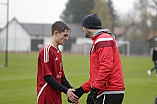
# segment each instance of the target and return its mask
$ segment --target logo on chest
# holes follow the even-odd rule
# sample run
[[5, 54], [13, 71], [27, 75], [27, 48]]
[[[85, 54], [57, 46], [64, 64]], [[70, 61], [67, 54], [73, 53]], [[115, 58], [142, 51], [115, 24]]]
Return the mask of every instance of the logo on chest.
[[59, 68], [57, 76], [55, 77], [60, 78], [61, 78], [63, 73], [62, 74], [63, 67], [62, 60], [59, 64]]
[[60, 73], [56, 75], [58, 76], [55, 77], [60, 78], [62, 77], [62, 72], [58, 72]]
[[56, 60], [57, 62], [58, 58], [57, 56], [55, 60]]

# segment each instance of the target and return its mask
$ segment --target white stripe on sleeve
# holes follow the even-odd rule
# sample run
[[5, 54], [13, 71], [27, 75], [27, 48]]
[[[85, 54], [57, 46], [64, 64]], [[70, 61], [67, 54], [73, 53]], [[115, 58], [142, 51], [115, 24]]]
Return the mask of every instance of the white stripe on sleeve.
[[47, 44], [44, 48], [44, 60], [45, 64], [47, 62], [49, 62], [49, 50], [51, 46], [52, 45]]
[[114, 39], [112, 38], [100, 38], [96, 40], [95, 44], [102, 41], [109, 41]]

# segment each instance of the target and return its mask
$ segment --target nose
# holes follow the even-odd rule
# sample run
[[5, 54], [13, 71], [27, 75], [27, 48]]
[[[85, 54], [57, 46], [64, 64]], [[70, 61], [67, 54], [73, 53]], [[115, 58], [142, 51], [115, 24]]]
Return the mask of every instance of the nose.
[[67, 35], [66, 40], [68, 40], [68, 36]]
[[82, 30], [84, 33], [84, 26]]

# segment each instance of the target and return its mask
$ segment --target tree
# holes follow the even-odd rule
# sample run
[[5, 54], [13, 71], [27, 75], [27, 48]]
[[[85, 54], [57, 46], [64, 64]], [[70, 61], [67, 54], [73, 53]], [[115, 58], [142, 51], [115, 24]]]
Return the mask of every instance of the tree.
[[150, 2], [149, 5], [150, 12], [151, 24], [151, 30], [152, 34], [157, 34], [157, 0], [152, 0], [151, 4]]
[[108, 0], [108, 3], [110, 11], [111, 18], [112, 24], [112, 30], [114, 30], [114, 28], [116, 25], [117, 15], [115, 10], [114, 9], [112, 0]]
[[102, 22], [102, 26], [103, 28], [107, 28], [111, 30], [112, 32], [112, 23], [113, 25], [111, 18], [112, 17], [110, 13], [109, 7], [107, 1], [103, 0], [95, 0], [95, 4], [93, 9], [92, 12], [92, 13], [97, 14], [100, 18]]
[[132, 11], [128, 12], [127, 17], [126, 15], [127, 21], [125, 22], [126, 24], [125, 23], [126, 35], [127, 35], [126, 38], [129, 39], [144, 40], [148, 39], [147, 38], [149, 33], [150, 28], [149, 30], [149, 23], [148, 25], [149, 18], [148, 5], [148, 1], [144, 0], [136, 0], [138, 1], [134, 2], [134, 9]]
[[89, 15], [87, 14], [91, 14], [91, 10], [93, 9], [94, 4], [94, 0], [69, 0], [67, 4], [66, 3], [66, 8], [61, 15], [62, 16], [60, 16], [63, 21], [67, 23], [81, 23], [84, 16]]
[[138, 28], [143, 32], [139, 35], [142, 35], [138, 38], [141, 39], [143, 38], [141, 37], [146, 37], [142, 39], [146, 40], [147, 39], [149, 34], [157, 34], [157, 0], [138, 0], [135, 4], [135, 8], [138, 13], [138, 21], [136, 21], [137, 28]]

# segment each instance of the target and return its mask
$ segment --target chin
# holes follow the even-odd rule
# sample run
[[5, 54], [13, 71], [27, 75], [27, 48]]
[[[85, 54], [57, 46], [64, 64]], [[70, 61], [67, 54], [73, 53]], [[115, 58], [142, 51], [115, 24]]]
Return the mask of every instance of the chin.
[[61, 43], [58, 45], [63, 45], [64, 47], [65, 42]]
[[84, 37], [89, 38], [90, 38], [92, 37], [86, 36]]
[[59, 45], [65, 46], [64, 45], [65, 43], [63, 43]]

